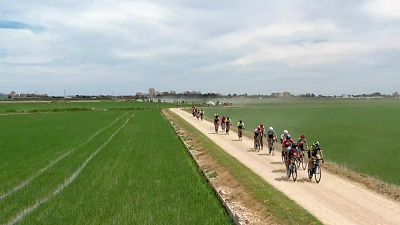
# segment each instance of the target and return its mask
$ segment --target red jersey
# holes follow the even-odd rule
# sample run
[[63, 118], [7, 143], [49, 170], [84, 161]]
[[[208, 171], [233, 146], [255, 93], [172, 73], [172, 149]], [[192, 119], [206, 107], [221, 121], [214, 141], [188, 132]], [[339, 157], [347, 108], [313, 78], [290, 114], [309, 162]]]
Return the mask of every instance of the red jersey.
[[282, 147], [287, 148], [291, 146], [294, 142], [291, 138], [290, 140], [288, 139], [287, 139], [283, 141], [282, 146]]

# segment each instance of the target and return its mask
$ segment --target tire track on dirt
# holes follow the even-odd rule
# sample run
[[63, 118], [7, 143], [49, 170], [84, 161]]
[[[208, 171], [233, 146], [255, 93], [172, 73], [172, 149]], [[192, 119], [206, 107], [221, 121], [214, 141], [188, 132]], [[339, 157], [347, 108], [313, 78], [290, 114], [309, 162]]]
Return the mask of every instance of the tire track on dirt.
[[63, 154], [38, 171], [27, 179], [23, 181], [19, 184], [10, 190], [0, 196], [0, 202], [9, 196], [17, 192], [28, 185], [35, 179], [41, 175], [43, 173], [50, 169], [54, 166], [59, 162], [72, 153], [77, 149], [91, 141], [102, 132], [107, 129], [113, 125], [123, 117], [127, 115], [129, 113], [126, 113], [116, 118], [113, 122], [97, 131], [85, 141]]
[[400, 224], [400, 203], [377, 193], [369, 190], [359, 184], [331, 174], [325, 170], [322, 171], [322, 181], [318, 184], [309, 181], [306, 171], [298, 170], [298, 179], [295, 183], [287, 178], [284, 165], [282, 164], [280, 154], [275, 154], [275, 157], [265, 155], [266, 151], [255, 152], [249, 148], [253, 146], [253, 140], [243, 136], [243, 142], [233, 141], [237, 139], [237, 133], [232, 130], [230, 135], [219, 135], [215, 134], [213, 124], [207, 121], [200, 121], [193, 118], [191, 114], [178, 109], [170, 109], [201, 132], [225, 151], [260, 176], [265, 180], [311, 213], [325, 224], [375, 224], [396, 225]]
[[130, 119], [135, 115], [133, 113], [131, 116], [127, 118], [123, 125], [116, 130], [96, 151], [91, 154], [75, 172], [62, 183], [59, 185], [57, 187], [52, 193], [45, 197], [36, 201], [36, 203], [26, 208], [21, 211], [11, 220], [7, 223], [4, 225], [13, 225], [18, 223], [23, 220], [23, 218], [30, 214], [31, 213], [36, 209], [47, 202], [60, 193], [66, 188], [79, 176], [82, 171], [92, 159], [93, 158], [120, 132], [128, 123]]

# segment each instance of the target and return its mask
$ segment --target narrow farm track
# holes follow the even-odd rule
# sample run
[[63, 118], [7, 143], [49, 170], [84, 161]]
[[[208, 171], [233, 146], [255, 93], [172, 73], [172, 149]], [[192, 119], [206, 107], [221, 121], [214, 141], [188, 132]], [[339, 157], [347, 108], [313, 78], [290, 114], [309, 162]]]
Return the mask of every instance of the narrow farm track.
[[230, 135], [220, 134], [215, 134], [213, 123], [206, 121], [200, 121], [192, 117], [190, 113], [177, 109], [171, 109], [171, 110], [200, 131], [229, 154], [245, 165], [269, 183], [310, 212], [325, 224], [391, 224], [395, 225], [400, 224], [400, 203], [378, 194], [367, 189], [358, 184], [339, 177], [322, 170], [322, 178], [320, 183], [310, 182], [305, 171], [298, 169], [298, 177], [296, 182], [287, 179], [285, 168], [281, 161], [281, 157], [279, 153], [274, 156], [266, 155], [267, 151], [255, 152], [251, 149], [254, 140], [244, 137], [242, 142], [237, 141], [237, 133], [231, 131]]

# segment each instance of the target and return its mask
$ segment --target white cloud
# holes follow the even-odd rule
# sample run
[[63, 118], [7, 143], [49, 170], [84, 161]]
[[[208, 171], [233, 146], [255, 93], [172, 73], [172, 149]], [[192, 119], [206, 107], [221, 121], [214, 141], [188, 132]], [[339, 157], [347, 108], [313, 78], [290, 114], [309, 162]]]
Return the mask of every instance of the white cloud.
[[400, 19], [400, 1], [396, 0], [369, 0], [362, 5], [363, 10], [369, 15], [384, 20], [396, 20]]
[[211, 40], [210, 44], [215, 47], [215, 46], [219, 47], [236, 48], [255, 43], [263, 43], [271, 41], [278, 42], [286, 41], [289, 39], [307, 39], [314, 40], [312, 39], [331, 38], [340, 35], [342, 32], [341, 28], [337, 27], [333, 23], [325, 21], [319, 21], [315, 22], [287, 23], [270, 25], [262, 27], [253, 27], [228, 33]]
[[[56, 76], [65, 81], [71, 79], [76, 83], [96, 83], [100, 89], [113, 82], [113, 78], [118, 76], [121, 84], [120, 89], [129, 90], [133, 84], [137, 88], [148, 89], [147, 85], [166, 85], [158, 88], [163, 89], [195, 88], [204, 84], [204, 77], [220, 80], [232, 79], [232, 86], [224, 87], [228, 92], [239, 91], [244, 87], [253, 85], [234, 85], [248, 82], [250, 76], [252, 80], [271, 80], [278, 76], [308, 76], [317, 77], [327, 73], [336, 78], [342, 74], [365, 73], [372, 74], [393, 73], [399, 70], [400, 35], [399, 6], [398, 1], [343, 1], [327, 3], [323, 1], [305, 0], [299, 3], [255, 0], [251, 4], [229, 0], [209, 1], [150, 0], [145, 1], [105, 0], [62, 0], [58, 1], [44, 0], [33, 1], [13, 0], [2, 1], [0, 12], [0, 20], [8, 20], [26, 23], [43, 28], [39, 33], [26, 30], [0, 29], [0, 61], [1, 71], [13, 76], [24, 77], [24, 73], [33, 76]], [[214, 84], [219, 82], [208, 82], [201, 89], [205, 91], [215, 90]], [[47, 86], [57, 86], [51, 78]], [[21, 83], [21, 88], [29, 87], [27, 82]], [[171, 80], [175, 82], [157, 82], [157, 80]], [[15, 79], [14, 83], [18, 84], [20, 80]], [[380, 68], [392, 68], [384, 71]], [[260, 89], [264, 87], [256, 82]], [[336, 88], [340, 92], [341, 87]]]

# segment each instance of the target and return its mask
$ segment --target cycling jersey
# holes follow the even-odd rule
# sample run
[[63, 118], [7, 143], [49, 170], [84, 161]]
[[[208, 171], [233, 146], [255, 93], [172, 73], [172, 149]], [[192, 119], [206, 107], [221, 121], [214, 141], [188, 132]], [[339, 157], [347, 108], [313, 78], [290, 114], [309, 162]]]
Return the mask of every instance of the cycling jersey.
[[244, 129], [245, 127], [244, 123], [242, 122], [243, 123], [238, 122], [237, 127], [240, 129]]
[[275, 132], [273, 130], [269, 130], [271, 131], [268, 131], [268, 138], [272, 139], [273, 138], [276, 136]]
[[297, 142], [297, 144], [300, 150], [305, 150], [305, 147], [307, 146], [305, 146], [307, 142], [306, 139], [303, 139], [299, 138]]
[[282, 146], [285, 148], [289, 148], [287, 147], [293, 146], [291, 145], [295, 142], [291, 139], [289, 140], [284, 140], [282, 144]]
[[313, 156], [311, 157], [316, 157], [319, 152], [320, 154], [321, 149], [320, 146], [315, 146], [313, 145], [308, 151], [310, 156], [311, 155]]

